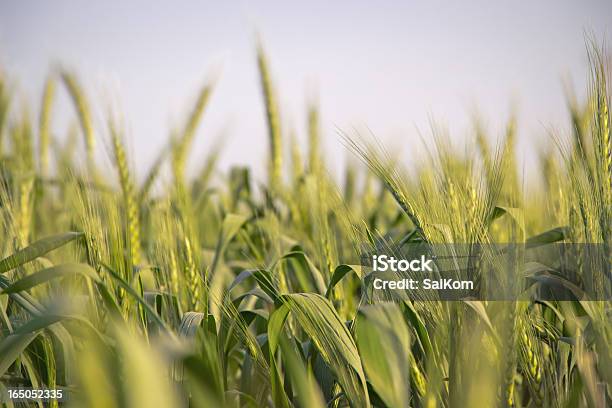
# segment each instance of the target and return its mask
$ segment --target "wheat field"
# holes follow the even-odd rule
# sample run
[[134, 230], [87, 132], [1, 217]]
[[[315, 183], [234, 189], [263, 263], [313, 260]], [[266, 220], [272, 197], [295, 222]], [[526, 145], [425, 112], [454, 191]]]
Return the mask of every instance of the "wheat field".
[[[261, 158], [268, 171], [268, 180], [256, 180], [247, 166], [220, 173], [217, 167], [220, 150], [193, 151], [192, 146], [209, 104], [214, 103], [214, 82], [202, 86], [181, 127], [176, 127], [151, 167], [137, 176], [130, 157], [122, 121], [110, 113], [103, 128], [94, 127], [91, 110], [99, 102], [88, 98], [75, 72], [59, 68], [49, 73], [35, 118], [17, 104], [9, 78], [0, 79], [0, 394], [19, 387], [65, 389], [69, 396], [67, 402], [3, 400], [2, 406], [173, 407], [259, 406], [294, 407], [610, 407], [612, 374], [610, 302], [604, 299], [490, 301], [486, 300], [363, 302], [363, 279], [368, 272], [358, 261], [363, 244], [374, 247], [382, 240], [436, 243], [596, 243], [606, 249], [600, 277], [609, 284], [612, 255], [612, 159], [609, 70], [604, 49], [592, 41], [588, 46], [590, 75], [586, 101], [567, 98], [571, 134], [552, 135], [533, 173], [540, 176], [528, 196], [517, 164], [515, 120], [511, 120], [498, 142], [476, 123], [472, 139], [459, 149], [445, 132], [433, 132], [430, 160], [416, 169], [408, 169], [374, 139], [351, 132], [338, 134], [362, 165], [347, 164], [341, 183], [331, 176], [322, 142], [318, 106], [308, 106], [308, 151], [303, 152], [295, 139], [282, 132], [280, 108], [264, 47], [257, 48], [257, 61], [269, 135], [256, 135], [269, 146], [268, 158]], [[73, 102], [74, 124], [61, 136], [51, 132], [57, 95], [64, 91]], [[96, 153], [107, 146], [113, 166], [98, 164]], [[189, 159], [202, 163], [196, 175], [187, 171]]]

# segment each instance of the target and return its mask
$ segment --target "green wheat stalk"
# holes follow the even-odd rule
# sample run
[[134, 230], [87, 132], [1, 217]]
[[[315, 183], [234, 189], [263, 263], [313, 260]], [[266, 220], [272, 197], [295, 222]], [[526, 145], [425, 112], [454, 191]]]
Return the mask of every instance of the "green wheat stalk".
[[92, 170], [95, 168], [94, 158], [95, 138], [91, 113], [88, 103], [82, 88], [74, 74], [68, 71], [64, 70], [59, 74], [71, 98], [76, 109], [81, 129], [84, 134], [88, 168]]
[[47, 175], [49, 163], [49, 148], [51, 136], [51, 130], [50, 128], [53, 103], [56, 87], [56, 80], [51, 76], [49, 76], [45, 83], [39, 120], [39, 154], [40, 170], [43, 177]]
[[269, 175], [269, 185], [273, 188], [278, 188], [282, 180], [282, 141], [278, 105], [268, 66], [267, 57], [260, 43], [257, 48], [257, 60], [260, 77], [260, 82], [265, 104], [268, 129], [270, 152]]
[[124, 203], [127, 222], [127, 240], [130, 257], [130, 264], [133, 266], [139, 265], [141, 261], [140, 228], [139, 212], [137, 203], [134, 194], [134, 185], [130, 173], [125, 150], [121, 138], [115, 125], [111, 123], [110, 130], [112, 141], [115, 164], [117, 170]]

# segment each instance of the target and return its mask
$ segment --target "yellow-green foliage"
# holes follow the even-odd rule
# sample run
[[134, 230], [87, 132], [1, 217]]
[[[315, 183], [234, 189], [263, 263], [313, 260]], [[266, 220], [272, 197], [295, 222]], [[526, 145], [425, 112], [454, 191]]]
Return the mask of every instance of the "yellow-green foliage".
[[257, 49], [257, 59], [260, 76], [260, 80], [262, 91], [264, 98], [267, 121], [270, 151], [269, 174], [269, 183], [271, 188], [276, 188], [282, 181], [282, 149], [281, 130], [278, 104], [268, 65], [267, 58], [260, 44]]
[[88, 166], [93, 166], [94, 156], [95, 140], [93, 124], [91, 114], [87, 100], [79, 83], [75, 75], [67, 71], [63, 71], [60, 76], [67, 89], [76, 109], [77, 114], [84, 137], [88, 162]]
[[[571, 136], [555, 135], [554, 147], [540, 151], [543, 180], [523, 180], [517, 165], [517, 124], [513, 118], [497, 143], [477, 121], [473, 139], [461, 150], [443, 129], [434, 128], [428, 161], [406, 170], [402, 156], [389, 156], [384, 147], [355, 135], [342, 135], [347, 145], [366, 166], [347, 165], [343, 187], [339, 187], [324, 159], [323, 137], [318, 108], [308, 106], [308, 150], [305, 164], [296, 138], [283, 140], [278, 103], [263, 48], [256, 48], [269, 142], [268, 182], [254, 180], [248, 167], [234, 167], [227, 174], [216, 169], [220, 146], [206, 153], [196, 177], [190, 177], [186, 164], [193, 144], [213, 88], [208, 84], [201, 88], [185, 125], [174, 133], [140, 183], [133, 169], [121, 128], [112, 118], [107, 129], [95, 129], [88, 101], [74, 75], [64, 71], [59, 74], [75, 105], [78, 121], [63, 132], [51, 132], [55, 77], [46, 80], [36, 136], [27, 110], [7, 113], [14, 104], [5, 77], [0, 77], [0, 331], [0, 394], [10, 387], [62, 387], [71, 392], [69, 406], [118, 407], [302, 406], [525, 407], [609, 407], [612, 376], [610, 302], [587, 300], [536, 302], [527, 297], [518, 301], [441, 301], [433, 299], [366, 305], [360, 254], [364, 248], [383, 248], [391, 242], [416, 242], [473, 244], [556, 241], [599, 243], [605, 248], [598, 285], [602, 288], [610, 278], [611, 226], [610, 88], [604, 51], [590, 45], [591, 75], [587, 101], [569, 100]], [[110, 169], [95, 161], [94, 132], [111, 154]], [[291, 142], [290, 177], [284, 177], [283, 143]], [[79, 127], [85, 138], [86, 167], [78, 159], [82, 147], [75, 148]], [[505, 278], [521, 279], [527, 270], [511, 270]], [[573, 284], [580, 284], [582, 268], [579, 264]], [[482, 253], [475, 262], [492, 261]]]

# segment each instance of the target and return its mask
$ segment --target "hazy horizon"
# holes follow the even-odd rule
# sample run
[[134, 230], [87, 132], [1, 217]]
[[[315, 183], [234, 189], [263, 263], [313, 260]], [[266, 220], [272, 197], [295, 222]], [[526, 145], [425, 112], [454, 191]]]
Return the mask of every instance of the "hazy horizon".
[[[513, 108], [517, 111], [520, 147], [543, 145], [548, 127], [568, 127], [563, 81], [571, 82], [580, 97], [584, 92], [587, 75], [585, 34], [592, 33], [599, 40], [609, 39], [612, 6], [604, 1], [553, 1], [494, 4], [479, 1], [464, 5], [448, 2], [406, 3], [397, 1], [369, 2], [314, 2], [294, 4], [279, 2], [189, 2], [183, 5], [136, 1], [126, 4], [116, 1], [94, 4], [72, 1], [31, 1], [0, 4], [0, 64], [18, 85], [14, 92], [38, 106], [48, 70], [59, 62], [77, 73], [88, 94], [100, 131], [109, 105], [125, 117], [132, 154], [140, 176], [188, 113], [196, 94], [206, 80], [219, 78], [190, 158], [194, 168], [219, 137], [225, 139], [221, 169], [237, 164], [254, 166], [261, 175], [261, 157], [267, 155], [266, 127], [255, 58], [255, 39], [258, 32], [267, 52], [280, 105], [286, 145], [292, 130], [305, 142], [307, 102], [316, 99], [320, 103], [327, 158], [336, 170], [348, 154], [340, 143], [336, 128], [368, 127], [390, 150], [399, 147], [406, 154], [420, 142], [417, 130], [428, 136], [430, 117], [449, 128], [452, 138], [462, 138], [470, 129], [470, 119], [477, 110], [494, 135], [500, 132]], [[74, 112], [63, 91], [56, 110], [60, 119], [52, 125], [57, 134], [64, 132]]]

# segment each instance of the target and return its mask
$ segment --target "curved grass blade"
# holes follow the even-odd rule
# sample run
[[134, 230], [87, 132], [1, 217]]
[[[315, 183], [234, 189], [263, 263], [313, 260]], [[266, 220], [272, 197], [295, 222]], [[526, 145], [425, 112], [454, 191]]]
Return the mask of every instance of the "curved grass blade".
[[36, 286], [50, 281], [56, 278], [70, 276], [81, 275], [89, 278], [97, 282], [99, 279], [95, 271], [89, 266], [85, 264], [63, 264], [53, 267], [44, 269], [28, 275], [12, 284], [8, 287], [0, 291], [0, 294], [7, 294], [16, 293], [30, 289]]
[[51, 251], [85, 235], [81, 232], [68, 232], [51, 236], [38, 240], [25, 248], [18, 251], [12, 255], [0, 261], [0, 274], [4, 273], [46, 254]]
[[183, 315], [178, 331], [179, 335], [186, 338], [191, 339], [195, 338], [196, 333], [197, 329], [201, 326], [202, 322], [205, 318], [204, 314], [200, 312], [187, 312]]
[[312, 374], [305, 366], [297, 351], [291, 346], [290, 342], [283, 337], [280, 342], [281, 353], [284, 359], [291, 383], [297, 393], [297, 398], [301, 407], [318, 407], [322, 408], [326, 407], [325, 401], [320, 389], [317, 384]]
[[322, 293], [325, 287], [323, 276], [320, 271], [316, 266], [305, 253], [301, 250], [292, 250], [283, 256], [280, 260], [293, 260], [302, 266], [301, 271], [307, 272], [301, 276], [302, 280], [310, 279], [314, 281], [314, 286], [319, 293]]
[[325, 295], [325, 297], [329, 299], [335, 286], [349, 273], [354, 272], [359, 278], [359, 274], [355, 266], [342, 264], [336, 267], [333, 273], [331, 278], [327, 289]]
[[526, 240], [527, 248], [532, 248], [543, 245], [547, 244], [561, 241], [565, 239], [569, 232], [569, 227], [557, 227], [537, 235], [529, 238]]
[[112, 278], [128, 293], [139, 303], [141, 304], [146, 313], [150, 316], [152, 320], [167, 332], [171, 334], [171, 331], [166, 324], [156, 312], [148, 303], [145, 299], [144, 299], [120, 276], [110, 267], [108, 265], [102, 264]]
[[[387, 406], [399, 407], [410, 405], [410, 369], [409, 363], [411, 359], [410, 350], [410, 334], [408, 328], [405, 324], [400, 309], [394, 304], [380, 304], [363, 307], [359, 312], [355, 326], [355, 331], [360, 354], [369, 380], [376, 392]], [[394, 358], [381, 358], [381, 350]]]
[[42, 316], [36, 317], [18, 328], [11, 334], [3, 339], [0, 345], [0, 378], [6, 371], [28, 346], [38, 335], [39, 331], [56, 323], [63, 318], [52, 315], [50, 316]]
[[[352, 406], [366, 406], [370, 404], [364, 372], [356, 345], [348, 329], [340, 319], [336, 311], [330, 302], [321, 295], [309, 293], [286, 294], [280, 298], [284, 305], [270, 317], [268, 324], [270, 355], [272, 356], [280, 337], [280, 331], [286, 318], [283, 314], [291, 312], [295, 320], [312, 340], [324, 361], [329, 365], [336, 375], [338, 382], [343, 389]], [[282, 314], [276, 315], [281, 310]]]

